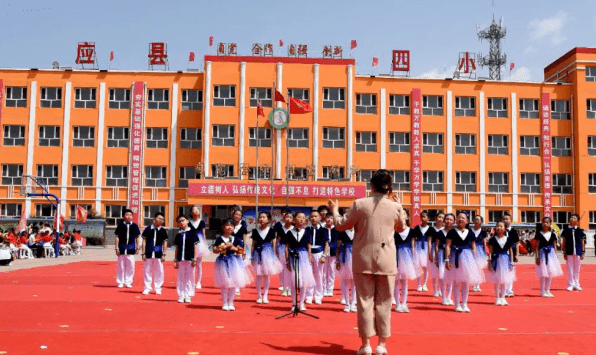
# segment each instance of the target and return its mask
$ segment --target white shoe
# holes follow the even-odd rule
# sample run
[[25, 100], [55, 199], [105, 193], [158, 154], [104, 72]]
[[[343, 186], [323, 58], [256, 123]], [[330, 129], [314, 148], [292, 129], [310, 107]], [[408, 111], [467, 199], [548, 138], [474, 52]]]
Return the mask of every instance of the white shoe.
[[186, 297], [185, 299], [185, 303], [191, 303], [191, 298], [190, 297]]
[[500, 298], [497, 298], [495, 302], [496, 307], [497, 306], [501, 306], [502, 305], [501, 300]]
[[263, 304], [268, 304], [269, 302], [267, 297], [264, 297], [262, 301]]
[[356, 304], [352, 304], [350, 307], [351, 312], [357, 312], [357, 306]]
[[576, 289], [574, 290], [580, 291], [584, 290], [578, 285], [574, 287]]
[[178, 302], [180, 303], [184, 303], [184, 297], [179, 297]]
[[146, 289], [141, 293], [144, 295], [148, 295], [150, 292], [150, 290]]
[[548, 297], [547, 293], [543, 291], [540, 293], [540, 297]]
[[236, 289], [235, 293], [236, 295], [240, 295], [241, 293], [240, 294], [240, 289]]
[[196, 285], [196, 289], [202, 289], [202, 287], [201, 283], [197, 283]]
[[466, 305], [465, 304], [462, 308], [463, 312], [470, 313], [470, 310], [468, 306]]
[[231, 305], [228, 305], [228, 310], [231, 311], [235, 311], [235, 308], [233, 304], [229, 304]]
[[322, 303], [322, 301], [317, 299], [315, 299], [314, 303], [318, 305], [321, 305]]
[[443, 302], [442, 300], [441, 305], [445, 305], [446, 306], [450, 305], [450, 304], [449, 300], [443, 299]]
[[226, 304], [224, 304], [222, 308], [223, 311], [229, 311], [229, 306]]
[[477, 286], [477, 292], [481, 292], [482, 291], [480, 287], [481, 286]]
[[300, 311], [307, 311], [306, 307], [305, 306], [301, 306]]
[[402, 305], [402, 312], [404, 313], [408, 313], [410, 312], [408, 307], [406, 306], [408, 305]]
[[508, 302], [503, 298], [501, 301], [501, 305], [504, 306], [509, 306]]
[[162, 294], [162, 290], [160, 289], [156, 289], [155, 291], [156, 295], [161, 295]]
[[439, 291], [435, 291], [433, 294], [433, 297], [440, 297], [440, 292]]
[[128, 288], [132, 288], [133, 287], [132, 284], [126, 284], [125, 286]]
[[350, 312], [350, 305], [346, 305], [343, 310], [343, 312]]
[[282, 291], [281, 296], [284, 297], [288, 296], [287, 295], [287, 293], [285, 289], [283, 290]]
[[281, 285], [278, 289], [279, 291], [283, 291], [283, 287]]
[[124, 286], [124, 284], [118, 284], [117, 288], [118, 287], [119, 288], [123, 288]]
[[547, 297], [552, 298], [554, 298], [554, 296], [550, 291], [546, 293], [547, 295]]
[[396, 305], [397, 304], [395, 300], [396, 299], [392, 299], [392, 305]]
[[455, 307], [455, 311], [457, 312], [461, 312], [459, 313], [463, 312], [463, 308], [459, 305]]
[[403, 312], [402, 307], [401, 305], [397, 305], [395, 309], [395, 312], [400, 313], [402, 313]]
[[262, 298], [258, 298], [256, 301], [257, 304], [262, 304], [263, 302]]
[[426, 285], [423, 285], [422, 288], [423, 293], [424, 292], [428, 292], [428, 289]]
[[312, 301], [314, 300], [310, 299], [307, 298], [305, 301], [306, 304], [312, 304]]
[[512, 292], [508, 292], [506, 295], [506, 297], [514, 297], [514, 293]]
[[343, 297], [340, 302], [340, 304], [345, 305], [346, 303], [345, 299]]
[[567, 288], [568, 291], [573, 291], [574, 290], [574, 286], [570, 286], [568, 287]]
[[417, 288], [417, 292], [422, 292], [423, 290], [422, 291], [422, 287], [420, 284]]

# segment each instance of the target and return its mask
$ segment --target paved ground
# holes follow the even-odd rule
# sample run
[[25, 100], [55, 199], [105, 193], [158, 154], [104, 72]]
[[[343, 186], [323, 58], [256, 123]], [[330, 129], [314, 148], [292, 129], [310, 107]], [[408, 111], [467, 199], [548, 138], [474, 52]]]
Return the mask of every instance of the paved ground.
[[[114, 245], [105, 247], [90, 247], [84, 248], [81, 255], [71, 256], [61, 256], [57, 258], [18, 259], [9, 266], [0, 266], [0, 272], [9, 272], [9, 271], [39, 267], [64, 264], [85, 261], [115, 261], [117, 257], [115, 254]], [[593, 249], [588, 249], [583, 264], [596, 264], [596, 259]], [[534, 257], [526, 256], [520, 256], [520, 264], [530, 264], [534, 263]], [[203, 260], [212, 263], [216, 258], [216, 254], [211, 254]], [[173, 261], [173, 250], [169, 249], [166, 261]], [[559, 260], [564, 264], [563, 256], [559, 252]], [[142, 260], [140, 255], [137, 255], [137, 261]]]

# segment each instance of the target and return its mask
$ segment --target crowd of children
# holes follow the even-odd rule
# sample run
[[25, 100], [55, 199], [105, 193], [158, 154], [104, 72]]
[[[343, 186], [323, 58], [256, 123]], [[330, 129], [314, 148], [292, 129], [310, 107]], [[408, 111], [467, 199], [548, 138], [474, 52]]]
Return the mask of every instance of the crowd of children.
[[[13, 226], [5, 232], [0, 231], [0, 244], [4, 248], [9, 249], [13, 260], [20, 259], [29, 259], [45, 257], [55, 257], [56, 235], [56, 230], [52, 229], [50, 224], [46, 223], [40, 226], [33, 224], [28, 225], [25, 229], [19, 232]], [[60, 255], [75, 255], [81, 253], [82, 242], [81, 231], [73, 228], [72, 232], [67, 231], [58, 237], [58, 248]]]

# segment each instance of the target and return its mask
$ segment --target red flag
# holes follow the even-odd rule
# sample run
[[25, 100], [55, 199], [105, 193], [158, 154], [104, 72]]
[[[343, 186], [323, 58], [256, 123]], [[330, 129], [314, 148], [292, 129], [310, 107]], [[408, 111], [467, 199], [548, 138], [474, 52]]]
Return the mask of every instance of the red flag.
[[286, 103], [286, 101], [284, 97], [279, 91], [275, 90], [275, 102], [281, 102]]
[[279, 46], [282, 47], [284, 43], [282, 39], [280, 39], [279, 42]]
[[357, 47], [357, 41], [355, 40], [351, 40], [351, 44], [350, 49], [353, 49]]
[[512, 62], [510, 65], [510, 70], [511, 72], [514, 68], [515, 64]]
[[190, 52], [189, 57], [189, 62], [194, 62], [195, 60], [195, 54], [194, 52]]
[[259, 101], [257, 101], [257, 116], [265, 117], [264, 111], [262, 106], [261, 105]]
[[85, 223], [87, 219], [88, 211], [82, 207], [81, 206], [77, 206], [77, 211], [76, 220], [80, 222]]
[[303, 114], [308, 113], [313, 111], [311, 106], [307, 103], [301, 100], [296, 99], [292, 97], [289, 98], [290, 102], [290, 114]]
[[110, 61], [113, 61], [114, 57], [114, 51], [111, 51], [110, 56]]
[[56, 211], [54, 221], [53, 228], [59, 231], [60, 229], [61, 231], [64, 223], [64, 216], [60, 216], [60, 212], [58, 211]]
[[18, 225], [18, 231], [21, 232], [25, 230], [27, 230], [27, 224], [26, 213], [27, 212], [23, 211]]
[[209, 46], [211, 47], [213, 44], [214, 38], [215, 37], [211, 36], [209, 38]]
[[375, 57], [373, 57], [372, 61], [372, 65], [373, 67], [378, 65], [379, 63], [379, 58]]

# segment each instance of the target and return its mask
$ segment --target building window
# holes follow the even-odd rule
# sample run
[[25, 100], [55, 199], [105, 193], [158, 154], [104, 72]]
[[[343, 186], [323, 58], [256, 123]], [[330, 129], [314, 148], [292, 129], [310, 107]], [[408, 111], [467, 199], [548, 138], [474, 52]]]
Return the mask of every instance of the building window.
[[596, 99], [587, 99], [587, 118], [591, 118], [592, 119], [596, 118]]
[[287, 135], [288, 143], [289, 147], [308, 148], [309, 146], [309, 128], [289, 128], [287, 131]]
[[323, 130], [323, 143], [322, 148], [344, 148], [344, 128], [324, 127]]
[[367, 190], [371, 190], [370, 180], [374, 172], [373, 170], [359, 170], [357, 174], [356, 175], [356, 181], [365, 182], [366, 182], [366, 186]]
[[55, 212], [55, 208], [54, 208], [53, 204], [36, 204], [36, 217], [53, 217]]
[[22, 185], [23, 165], [13, 164], [2, 164], [2, 185]]
[[423, 171], [423, 191], [443, 191], [443, 171]]
[[588, 155], [591, 156], [596, 156], [596, 136], [588, 136]]
[[508, 193], [508, 173], [504, 172], [489, 172], [488, 177], [489, 175], [488, 182], [488, 191], [498, 193]]
[[389, 152], [410, 152], [410, 136], [409, 132], [389, 132]]
[[[260, 147], [271, 147], [271, 129], [267, 128], [258, 128], [249, 128], [249, 147], [256, 147], [257, 145]], [[257, 136], [258, 133], [258, 138]]]
[[287, 94], [288, 97], [292, 97], [297, 99], [308, 103], [309, 101], [309, 89], [288, 89]]
[[74, 108], [96, 108], [96, 88], [75, 88], [75, 99]]
[[293, 170], [293, 174], [290, 175], [289, 178], [291, 180], [305, 181], [308, 180], [308, 172], [306, 168], [302, 168], [294, 167]]
[[525, 193], [540, 193], [541, 190], [540, 185], [540, 174], [536, 173], [522, 173], [520, 176], [520, 192]]
[[475, 110], [475, 97], [455, 97], [455, 116], [461, 116], [472, 117], [476, 115]]
[[203, 110], [203, 90], [196, 90], [182, 89], [182, 100], [181, 106], [182, 110]]
[[473, 134], [455, 134], [455, 154], [476, 154], [476, 136]]
[[220, 165], [220, 169], [218, 169], [218, 165], [214, 164], [212, 165], [211, 166], [211, 176], [217, 178], [227, 178], [234, 177], [234, 165]]
[[[593, 230], [596, 229], [596, 211], [590, 211], [589, 214], [589, 229]], [[595, 73], [596, 75], [596, 70]]]
[[431, 226], [435, 226], [435, 223], [437, 215], [445, 212], [441, 209], [427, 209], [429, 210], [424, 210], [422, 211], [428, 213], [429, 219], [429, 223]]
[[271, 168], [262, 169], [260, 168], [256, 168], [256, 170], [254, 166], [253, 167], [249, 167], [249, 170], [248, 179], [252, 180], [256, 179], [255, 175], [255, 170], [259, 171], [258, 172], [258, 178], [261, 179], [265, 179], [269, 180], [271, 177]]
[[62, 88], [56, 87], [41, 87], [40, 104], [40, 108], [61, 108], [62, 98]]
[[54, 186], [58, 185], [58, 165], [37, 165], [37, 176], [41, 179], [42, 183], [49, 186], [50, 185]]
[[410, 115], [410, 95], [389, 95], [389, 114]]
[[122, 217], [123, 215], [123, 210], [127, 207], [124, 205], [106, 205], [105, 207], [106, 225], [111, 226], [117, 226], [118, 222]]
[[322, 169], [322, 179], [337, 180], [344, 179], [345, 177], [345, 168], [343, 167], [337, 167], [336, 169], [330, 166], [323, 166]]
[[596, 81], [596, 67], [586, 67], [585, 71], [586, 75], [586, 81], [591, 82], [592, 82]]
[[345, 88], [323, 88], [323, 109], [345, 109]]
[[503, 155], [508, 155], [508, 136], [504, 135], [488, 135], [488, 154]]
[[355, 148], [357, 152], [376, 152], [377, 150], [376, 132], [356, 132], [356, 139]]
[[552, 192], [559, 194], [572, 194], [572, 174], [552, 174]]
[[235, 106], [235, 86], [231, 85], [214, 85], [214, 91], [213, 106], [227, 106], [231, 107]]
[[588, 183], [589, 193], [596, 193], [596, 174], [594, 173], [589, 173], [588, 176]]
[[520, 118], [527, 118], [531, 119], [535, 118], [539, 118], [539, 99], [519, 99], [519, 114]]
[[456, 172], [456, 191], [461, 192], [476, 192], [476, 172]]
[[23, 108], [27, 106], [27, 87], [6, 87], [6, 107], [23, 107]]
[[571, 212], [563, 211], [554, 211], [553, 214], [553, 222], [557, 224], [560, 228], [562, 230], [570, 225], [569, 224], [569, 219], [571, 215]]
[[70, 207], [70, 218], [76, 218], [77, 214], [78, 207], [81, 207], [87, 211], [88, 215], [93, 211], [93, 207], [92, 205], [76, 204], [71, 204]]
[[71, 182], [72, 186], [93, 186], [93, 166], [89, 165], [72, 165], [72, 174], [71, 178], [72, 178]]
[[509, 213], [509, 211], [505, 210], [489, 210], [488, 222], [491, 223], [496, 223], [502, 221], [506, 213]]
[[107, 147], [129, 148], [129, 127], [108, 127]]
[[558, 119], [569, 120], [570, 118], [570, 102], [565, 100], [551, 100], [551, 118], [554, 119]]
[[147, 109], [169, 110], [169, 89], [148, 89], [147, 102]]
[[94, 147], [94, 138], [95, 128], [91, 126], [73, 126], [73, 147]]
[[212, 146], [234, 146], [235, 140], [235, 125], [212, 125]]
[[539, 211], [521, 211], [521, 223], [533, 224], [542, 222], [541, 221], [541, 212]]
[[146, 148], [168, 148], [168, 128], [147, 128], [146, 131], [147, 136], [146, 137]]
[[356, 113], [367, 114], [377, 114], [377, 94], [368, 94], [356, 93]]
[[165, 216], [165, 206], [147, 205], [144, 206], [143, 222], [144, 226], [148, 226], [154, 223], [154, 215], [159, 212], [163, 213]]
[[4, 203], [0, 205], [0, 216], [5, 217], [21, 217], [22, 213], [22, 204], [14, 203]]
[[395, 171], [391, 171], [391, 173], [393, 177], [393, 189], [397, 191], [410, 191], [410, 171], [406, 170], [393, 170]]
[[5, 125], [4, 128], [4, 133], [3, 146], [25, 146], [25, 126]]
[[145, 187], [167, 187], [167, 168], [164, 166], [145, 166]]
[[560, 157], [571, 156], [571, 138], [569, 137], [552, 137], [552, 156]]
[[130, 109], [131, 91], [130, 89], [115, 88], [111, 88], [109, 91], [109, 103], [108, 107], [111, 109]]
[[106, 186], [119, 186], [124, 187], [128, 185], [128, 166], [106, 166]]
[[193, 179], [200, 179], [201, 177], [199, 172], [197, 172], [195, 167], [179, 167], [179, 180], [178, 187], [184, 188], [188, 188], [188, 180]]
[[422, 139], [423, 137], [423, 153], [443, 153], [443, 133], [424, 133]]
[[520, 136], [520, 155], [533, 156], [540, 156], [540, 143], [539, 136]]
[[507, 98], [488, 98], [488, 109], [487, 116], [497, 118], [508, 118]]
[[180, 149], [200, 149], [202, 144], [202, 130], [199, 128], [182, 128], [180, 135]]
[[38, 145], [41, 146], [56, 146], [56, 147], [60, 146], [60, 126], [39, 126], [39, 130]]
[[194, 206], [178, 206], [178, 215], [192, 216], [191, 215], [191, 211], [193, 207]]
[[443, 96], [423, 96], [423, 115], [443, 115]]
[[272, 88], [250, 88], [250, 107], [257, 107], [257, 101], [259, 101], [262, 107], [272, 107]]

